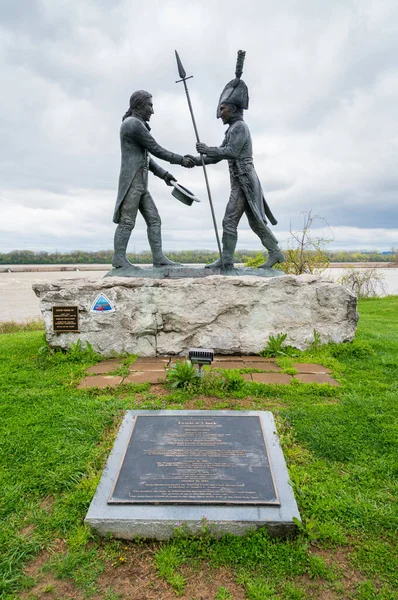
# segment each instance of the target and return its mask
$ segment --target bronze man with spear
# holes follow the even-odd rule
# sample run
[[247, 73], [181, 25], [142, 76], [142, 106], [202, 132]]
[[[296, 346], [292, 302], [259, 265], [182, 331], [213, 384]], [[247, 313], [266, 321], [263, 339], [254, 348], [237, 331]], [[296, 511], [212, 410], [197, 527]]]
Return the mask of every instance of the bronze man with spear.
[[[221, 95], [217, 110], [217, 118], [221, 118], [224, 124], [229, 125], [223, 142], [220, 147], [210, 147], [200, 142], [195, 145], [201, 157], [196, 157], [196, 165], [201, 165], [203, 161], [207, 164], [216, 163], [222, 160], [228, 160], [231, 184], [231, 190], [223, 221], [222, 254], [224, 269], [229, 269], [233, 267], [234, 253], [237, 242], [237, 228], [242, 215], [246, 213], [250, 227], [259, 237], [263, 245], [268, 251], [268, 259], [259, 268], [270, 268], [275, 264], [283, 262], [285, 258], [278, 245], [277, 240], [267, 225], [267, 218], [274, 225], [278, 224], [264, 197], [260, 182], [254, 168], [251, 137], [249, 129], [243, 118], [243, 110], [248, 108], [249, 102], [248, 89], [246, 85], [241, 79], [245, 52], [239, 50], [236, 69], [236, 78], [226, 85]], [[219, 268], [222, 264], [220, 259], [206, 267], [213, 268]]]

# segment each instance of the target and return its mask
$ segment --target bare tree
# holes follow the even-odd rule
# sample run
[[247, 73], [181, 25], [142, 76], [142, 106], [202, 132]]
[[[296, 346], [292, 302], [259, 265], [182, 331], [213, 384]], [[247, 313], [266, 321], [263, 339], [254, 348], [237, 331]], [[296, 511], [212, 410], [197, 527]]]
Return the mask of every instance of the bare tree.
[[312, 215], [312, 210], [300, 213], [303, 217], [303, 229], [294, 232], [290, 226], [290, 232], [291, 238], [288, 243], [288, 248], [284, 252], [286, 257], [286, 261], [276, 267], [288, 274], [293, 274], [297, 275], [314, 273], [319, 274], [329, 266], [330, 262], [324, 251], [325, 246], [331, 242], [333, 238], [318, 237], [312, 234], [311, 230], [315, 221], [322, 221], [328, 228], [329, 226], [325, 219], [317, 215]]
[[382, 273], [383, 269], [373, 268], [351, 268], [346, 270], [346, 272], [337, 282], [346, 287], [351, 291], [359, 298], [377, 297], [381, 295], [386, 295], [386, 289], [384, 283], [384, 274]]

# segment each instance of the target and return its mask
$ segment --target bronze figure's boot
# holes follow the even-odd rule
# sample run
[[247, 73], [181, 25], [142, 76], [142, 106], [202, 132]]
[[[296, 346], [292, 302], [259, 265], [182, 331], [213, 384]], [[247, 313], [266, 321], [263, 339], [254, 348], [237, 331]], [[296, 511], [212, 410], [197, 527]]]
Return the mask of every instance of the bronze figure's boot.
[[268, 257], [266, 262], [257, 268], [270, 268], [276, 264], [281, 263], [285, 261], [285, 257], [283, 253], [279, 248], [277, 240], [269, 228], [265, 225], [266, 233], [261, 237], [261, 241], [263, 245], [268, 251]]
[[[234, 253], [237, 241], [237, 234], [225, 233], [224, 231], [222, 238], [222, 244], [223, 248], [222, 253], [224, 268], [225, 270], [233, 268], [234, 264]], [[221, 258], [208, 265], [205, 265], [205, 268], [222, 268]]]
[[172, 266], [182, 266], [181, 263], [174, 262], [169, 259], [164, 255], [162, 250], [161, 229], [160, 225], [149, 225], [147, 231], [148, 239], [152, 253], [153, 267]]
[[119, 224], [115, 231], [114, 240], [114, 254], [112, 264], [113, 268], [136, 268], [127, 260], [126, 252], [128, 244], [131, 234], [131, 230], [124, 227]]

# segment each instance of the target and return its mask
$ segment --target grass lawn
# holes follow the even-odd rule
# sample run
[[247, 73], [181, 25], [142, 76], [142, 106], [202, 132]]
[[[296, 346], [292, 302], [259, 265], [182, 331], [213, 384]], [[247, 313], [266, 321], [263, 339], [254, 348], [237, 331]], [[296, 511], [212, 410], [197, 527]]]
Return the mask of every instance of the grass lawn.
[[[226, 600], [375, 599], [392, 600], [397, 598], [397, 505], [398, 303], [398, 296], [360, 301], [360, 321], [354, 343], [313, 348], [294, 359], [328, 365], [341, 386], [294, 383], [284, 386], [237, 382], [232, 376], [222, 385], [211, 377], [202, 389], [166, 390], [162, 386], [132, 385], [110, 390], [76, 390], [76, 384], [96, 358], [90, 350], [50, 354], [39, 330], [0, 334], [0, 597], [9, 600], [19, 598], [138, 600], [184, 598], [192, 600]], [[82, 523], [125, 410], [138, 409], [201, 409], [271, 410], [275, 416], [303, 524], [295, 540], [273, 541], [261, 530], [242, 538], [227, 536], [217, 540], [210, 535], [206, 522], [199, 537], [186, 537], [181, 533], [169, 543], [137, 541], [133, 542], [99, 539]]]

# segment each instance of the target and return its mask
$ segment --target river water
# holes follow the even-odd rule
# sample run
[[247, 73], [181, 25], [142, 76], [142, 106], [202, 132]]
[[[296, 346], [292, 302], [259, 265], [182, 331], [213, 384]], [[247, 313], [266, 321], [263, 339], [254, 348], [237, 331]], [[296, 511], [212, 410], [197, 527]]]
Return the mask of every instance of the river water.
[[[98, 279], [102, 278], [109, 269], [108, 265], [97, 265], [92, 267], [99, 270], [62, 271], [12, 272], [0, 272], [0, 321], [14, 321], [21, 322], [40, 317], [39, 301], [32, 289], [33, 283], [58, 281], [62, 279], [79, 279], [83, 278]], [[398, 295], [398, 268], [386, 268], [377, 270], [383, 277], [383, 289], [379, 288], [380, 295], [389, 294]], [[330, 268], [321, 277], [337, 280], [347, 271], [342, 268]], [[79, 269], [90, 269], [90, 265], [78, 265]], [[20, 269], [25, 268], [20, 265]], [[47, 268], [42, 266], [39, 268]]]

